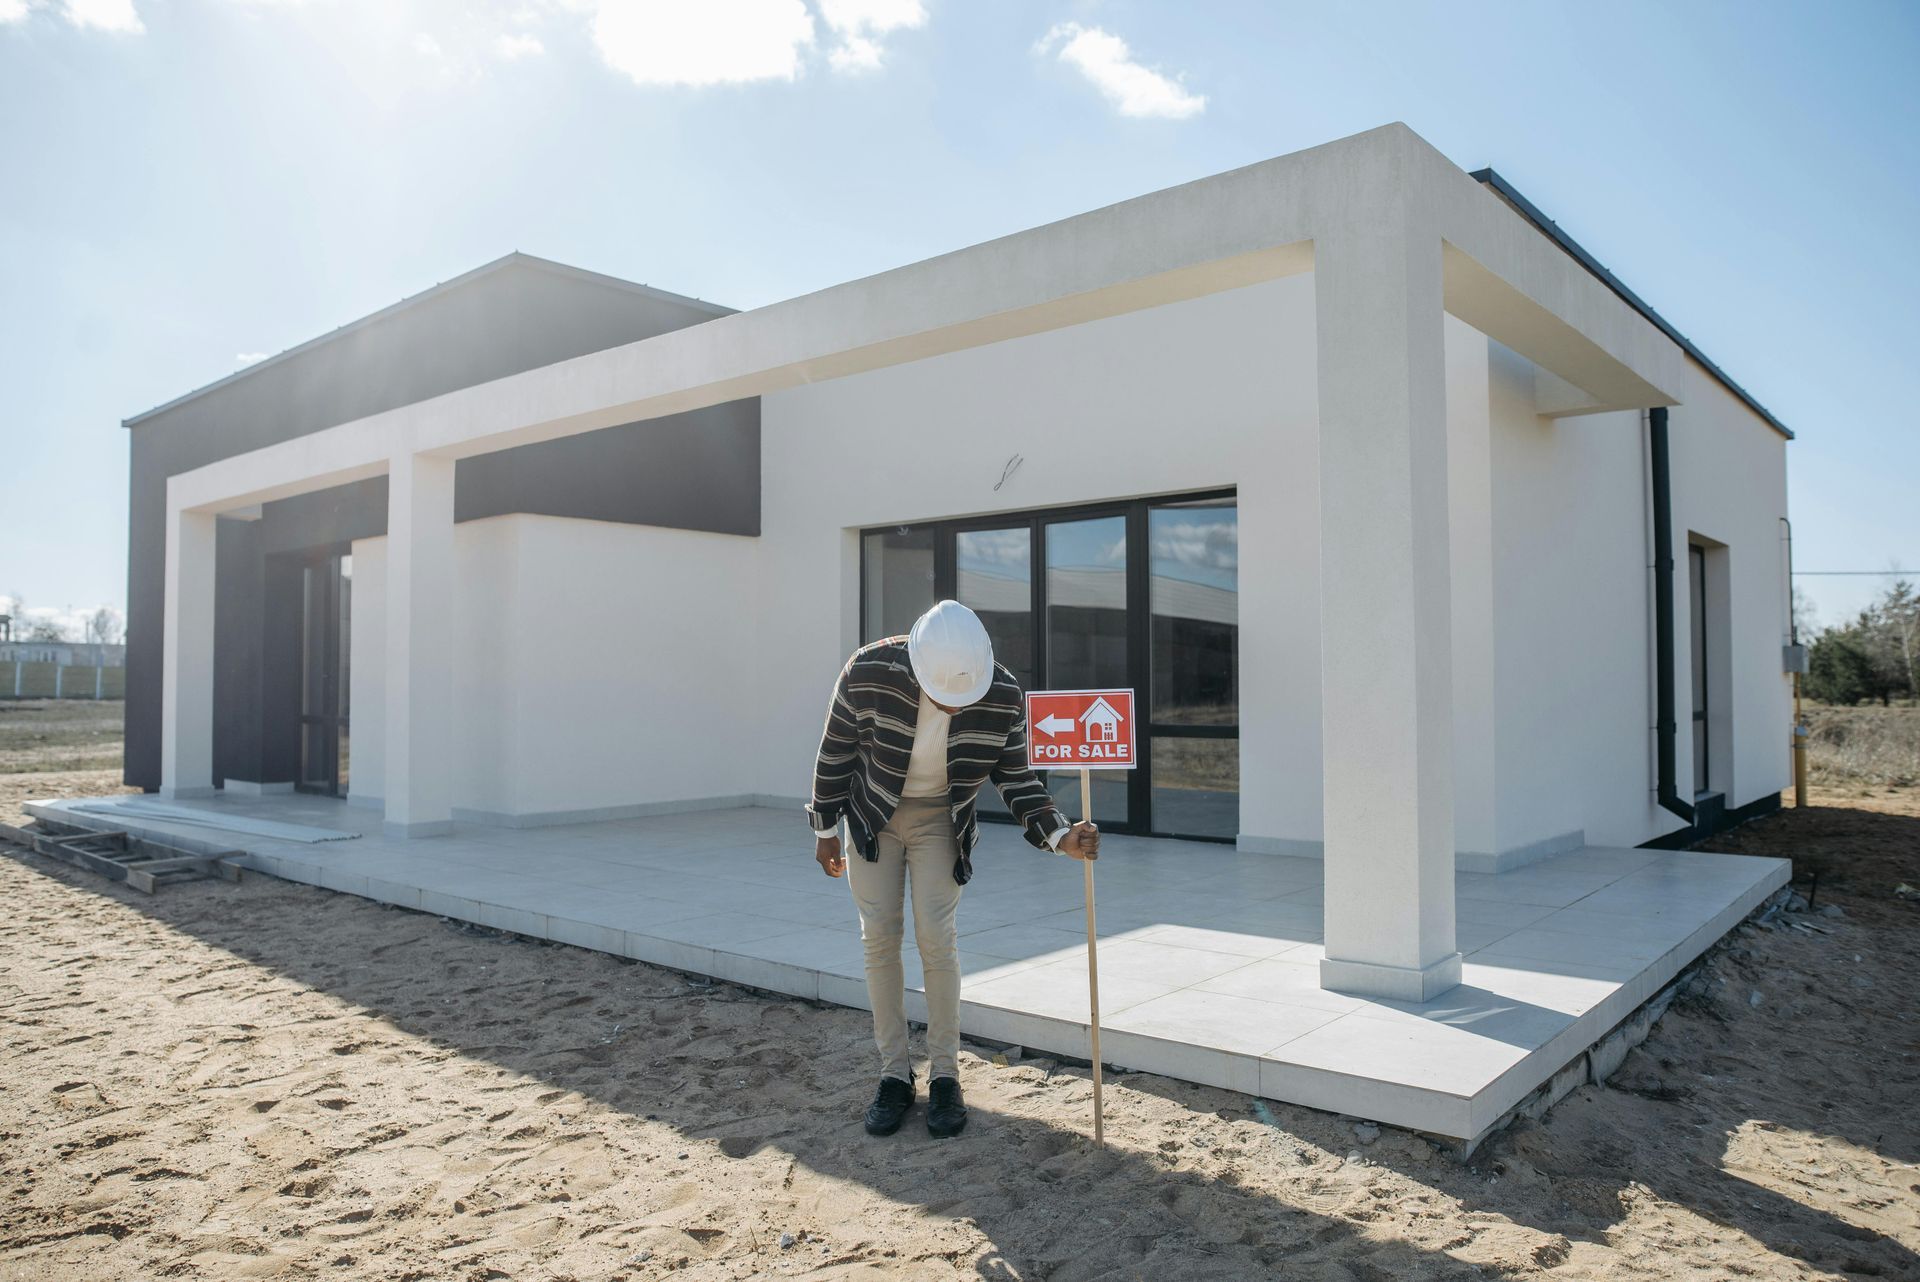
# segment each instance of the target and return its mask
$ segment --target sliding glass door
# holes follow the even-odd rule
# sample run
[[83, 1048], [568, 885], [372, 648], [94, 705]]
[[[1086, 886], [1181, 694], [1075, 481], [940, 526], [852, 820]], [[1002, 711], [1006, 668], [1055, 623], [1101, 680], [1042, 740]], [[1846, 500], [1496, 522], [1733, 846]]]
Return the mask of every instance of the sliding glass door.
[[[976, 610], [993, 638], [996, 656], [1029, 689], [1133, 687], [1149, 722], [1138, 729], [1140, 769], [1095, 774], [1095, 818], [1110, 830], [1231, 840], [1238, 831], [1237, 510], [1233, 494], [1210, 494], [1013, 514], [977, 521], [933, 522], [866, 532], [862, 541], [862, 639], [902, 634], [933, 601], [951, 596]], [[1078, 772], [1050, 772], [1049, 785], [1070, 815], [1079, 817]], [[1005, 816], [999, 799], [982, 794], [981, 813]]]
[[[1100, 689], [1132, 686], [1134, 669], [1130, 643], [1127, 514], [1041, 521], [1046, 551], [1045, 600], [1046, 689]], [[1138, 772], [1102, 772], [1091, 777], [1094, 818], [1104, 826], [1131, 828]], [[1064, 813], [1075, 819], [1082, 818], [1078, 771], [1049, 771], [1048, 785]]]
[[1212, 836], [1237, 834], [1239, 786], [1237, 564], [1237, 506], [1230, 498], [1153, 506], [1148, 513], [1148, 620], [1150, 640], [1150, 759], [1154, 762], [1150, 802], [1156, 828], [1164, 831]]
[[872, 639], [905, 633], [916, 618], [940, 598], [935, 595], [935, 531], [930, 527], [899, 528], [867, 532], [863, 537], [862, 637]]
[[1032, 570], [1032, 531], [1025, 523], [1018, 526], [954, 531], [954, 585], [951, 597], [978, 613], [992, 640], [995, 658], [1012, 672], [1025, 688], [1030, 688], [1033, 679], [1035, 587]]
[[[1017, 525], [974, 529], [957, 529], [952, 532], [953, 589], [950, 596], [978, 613], [992, 640], [995, 658], [1012, 672], [1026, 690], [1034, 687], [1036, 585], [1033, 574], [1033, 532], [1028, 522]], [[996, 790], [989, 788], [981, 792], [977, 805], [981, 814], [1008, 817], [1008, 812]]]

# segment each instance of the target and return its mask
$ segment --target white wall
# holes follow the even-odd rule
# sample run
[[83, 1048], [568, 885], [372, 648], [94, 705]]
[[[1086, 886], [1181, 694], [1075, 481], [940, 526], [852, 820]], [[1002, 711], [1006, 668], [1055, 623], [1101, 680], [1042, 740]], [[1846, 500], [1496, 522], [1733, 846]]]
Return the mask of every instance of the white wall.
[[[758, 792], [804, 796], [832, 679], [857, 641], [858, 528], [1232, 485], [1239, 490], [1243, 831], [1278, 836], [1319, 836], [1318, 512], [1313, 298], [1310, 278], [1296, 277], [770, 395], [762, 399], [764, 614], [781, 636], [781, 662], [764, 669], [759, 698], [765, 714]], [[997, 491], [1004, 466], [1017, 453], [1025, 462]]]
[[[510, 596], [515, 567], [511, 524], [520, 517], [463, 523], [455, 528], [455, 653], [450, 656], [454, 686], [455, 805], [470, 806], [473, 799], [499, 793], [508, 772], [503, 746], [510, 741], [511, 727], [504, 711], [508, 672], [500, 633], [501, 600]], [[387, 539], [379, 537], [354, 541], [354, 593], [351, 632], [352, 675], [349, 696], [353, 754], [349, 799], [370, 806], [383, 801], [385, 708]]]
[[510, 765], [514, 814], [541, 814], [751, 794], [749, 764], [760, 732], [753, 674], [780, 665], [780, 623], [759, 610], [757, 542], [746, 537], [543, 517], [517, 517], [519, 572], [513, 606], [517, 677], [507, 683], [514, 697]]
[[[1711, 708], [1716, 718], [1710, 787], [1724, 792], [1730, 809], [1782, 790], [1790, 781], [1791, 678], [1783, 673], [1782, 649], [1790, 635], [1783, 516], [1788, 514], [1784, 442], [1705, 370], [1689, 362], [1687, 402], [1671, 411], [1670, 422], [1678, 620], [1686, 620], [1686, 542], [1690, 531], [1727, 546], [1725, 560], [1730, 626], [1726, 632], [1732, 707]], [[1692, 762], [1691, 682], [1684, 633], [1677, 640], [1681, 737], [1678, 745], [1684, 783]]]
[[[735, 536], [515, 514], [456, 526], [455, 650], [451, 657], [455, 690], [455, 807], [468, 817], [511, 820], [745, 794], [753, 724], [755, 541]], [[352, 717], [355, 797], [377, 796], [381, 777], [385, 538], [355, 542]]]
[[[1591, 845], [1633, 846], [1685, 826], [1655, 804], [1651, 534], [1645, 429], [1638, 412], [1543, 420], [1533, 411], [1534, 366], [1498, 344], [1490, 344], [1494, 617], [1496, 850], [1514, 850], [1579, 829]], [[1785, 441], [1699, 367], [1689, 364], [1688, 403], [1671, 410], [1679, 764], [1683, 796], [1691, 781], [1690, 669], [1687, 660], [1686, 540], [1689, 529], [1728, 545], [1730, 616], [1724, 639], [1730, 656], [1732, 744], [1716, 743], [1714, 787], [1725, 789], [1729, 808], [1774, 794], [1788, 782], [1789, 682], [1781, 670], [1786, 598], [1778, 517], [1785, 513]]]
[[[857, 641], [860, 528], [1230, 486], [1240, 494], [1241, 831], [1253, 848], [1309, 850], [1321, 837], [1318, 508], [1312, 276], [1300, 276], [774, 394], [763, 399], [763, 537], [753, 539], [524, 515], [462, 524], [456, 532], [458, 808], [511, 818], [729, 797], [804, 797], [831, 679]], [[1582, 832], [1590, 844], [1633, 845], [1679, 826], [1652, 803], [1650, 584], [1643, 432], [1637, 413], [1544, 420], [1535, 413], [1533, 366], [1451, 317], [1446, 324], [1458, 848], [1476, 854], [1512, 853]], [[1786, 783], [1787, 684], [1779, 669], [1785, 601], [1777, 532], [1785, 501], [1783, 441], [1699, 369], [1690, 402], [1672, 415], [1678, 561], [1689, 529], [1729, 546], [1731, 745], [1715, 745], [1730, 805], [1746, 804]], [[378, 791], [384, 539], [356, 543], [354, 777]], [[1007, 460], [1016, 453], [1025, 461], [997, 491]], [[1691, 760], [1685, 720], [1678, 759]]]
[[1498, 793], [1494, 745], [1496, 726], [1496, 649], [1494, 631], [1492, 434], [1489, 427], [1489, 339], [1451, 316], [1446, 318], [1447, 410], [1452, 614], [1454, 817], [1457, 850], [1490, 856], [1498, 850]]
[[386, 542], [384, 538], [356, 540], [353, 544], [352, 607], [349, 633], [350, 677], [349, 688], [350, 772], [347, 786], [349, 801], [372, 806], [380, 804], [384, 777], [385, 638], [385, 600], [387, 580]]
[[[1535, 412], [1533, 366], [1503, 346], [1489, 343], [1493, 608], [1493, 761], [1498, 780], [1493, 852], [1505, 855], [1571, 846], [1584, 830], [1576, 741], [1600, 732], [1581, 701], [1620, 700], [1623, 688], [1595, 672], [1584, 648], [1592, 633], [1626, 643], [1631, 654], [1641, 645], [1640, 609], [1596, 615], [1589, 580], [1610, 573], [1635, 574], [1644, 563], [1638, 490], [1617, 488], [1639, 475], [1628, 466], [1639, 439], [1630, 414], [1624, 427], [1616, 416], [1590, 439], [1577, 434], [1588, 420], [1542, 418]], [[1609, 741], [1604, 752], [1638, 759], [1642, 750], [1637, 731]], [[1637, 712], [1644, 684], [1637, 677], [1624, 686], [1625, 699]], [[1597, 448], [1601, 458], [1583, 458], [1583, 446]]]
[[[1318, 434], [1312, 277], [1305, 275], [768, 396], [763, 401], [763, 545], [767, 607], [782, 623], [798, 677], [776, 674], [761, 687], [768, 718], [759, 792], [803, 796], [831, 679], [857, 641], [859, 528], [1229, 486], [1238, 489], [1240, 532], [1241, 831], [1251, 847], [1306, 851], [1321, 838]], [[1477, 443], [1486, 485], [1486, 338], [1448, 318], [1449, 437]], [[1455, 543], [1455, 579], [1471, 578], [1460, 557], [1485, 553], [1485, 540]], [[1490, 734], [1491, 715], [1461, 719], [1467, 736]], [[1025, 460], [1005, 486], [993, 488], [1014, 453]]]

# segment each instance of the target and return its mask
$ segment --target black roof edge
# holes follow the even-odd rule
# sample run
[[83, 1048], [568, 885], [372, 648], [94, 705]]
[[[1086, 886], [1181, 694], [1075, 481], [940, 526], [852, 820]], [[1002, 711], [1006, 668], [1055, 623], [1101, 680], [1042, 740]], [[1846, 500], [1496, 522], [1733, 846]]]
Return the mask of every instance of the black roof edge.
[[1470, 172], [1471, 177], [1494, 191], [1628, 304], [1659, 329], [1764, 421], [1787, 439], [1795, 439], [1794, 433], [1683, 335], [1493, 169], [1489, 167]]
[[525, 267], [638, 294], [710, 313], [715, 318], [735, 314], [732, 308], [515, 250], [282, 351], [249, 364], [218, 379], [122, 420], [122, 428], [129, 428], [226, 385], [392, 315], [400, 311], [477, 279], [511, 266]]

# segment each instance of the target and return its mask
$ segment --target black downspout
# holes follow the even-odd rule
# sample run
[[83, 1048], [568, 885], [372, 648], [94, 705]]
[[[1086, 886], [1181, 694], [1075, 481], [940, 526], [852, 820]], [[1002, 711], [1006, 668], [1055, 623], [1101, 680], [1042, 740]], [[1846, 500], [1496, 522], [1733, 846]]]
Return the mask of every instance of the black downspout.
[[1649, 436], [1655, 554], [1654, 558], [1657, 709], [1657, 800], [1662, 807], [1692, 825], [1695, 821], [1695, 807], [1679, 798], [1676, 783], [1676, 742], [1677, 728], [1674, 671], [1674, 635], [1672, 530], [1667, 408], [1661, 407], [1649, 410]]

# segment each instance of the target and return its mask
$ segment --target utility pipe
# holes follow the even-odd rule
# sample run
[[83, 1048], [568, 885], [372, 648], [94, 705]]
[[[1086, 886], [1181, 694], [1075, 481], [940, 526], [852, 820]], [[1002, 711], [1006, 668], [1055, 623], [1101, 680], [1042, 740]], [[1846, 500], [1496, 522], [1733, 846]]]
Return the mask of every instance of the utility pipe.
[[1656, 669], [1657, 796], [1660, 806], [1692, 825], [1695, 821], [1695, 807], [1680, 798], [1676, 784], [1676, 744], [1677, 728], [1674, 671], [1673, 546], [1667, 408], [1659, 407], [1649, 410], [1650, 471], [1653, 496]]
[[[1794, 709], [1791, 736], [1793, 784], [1796, 810], [1807, 807], [1807, 746], [1809, 727], [1803, 714], [1802, 695], [1803, 674], [1797, 668], [1792, 674]], [[1797, 615], [1793, 601], [1793, 546], [1792, 525], [1789, 517], [1783, 516], [1779, 520], [1786, 526], [1787, 585], [1789, 620], [1789, 645], [1798, 650]]]

